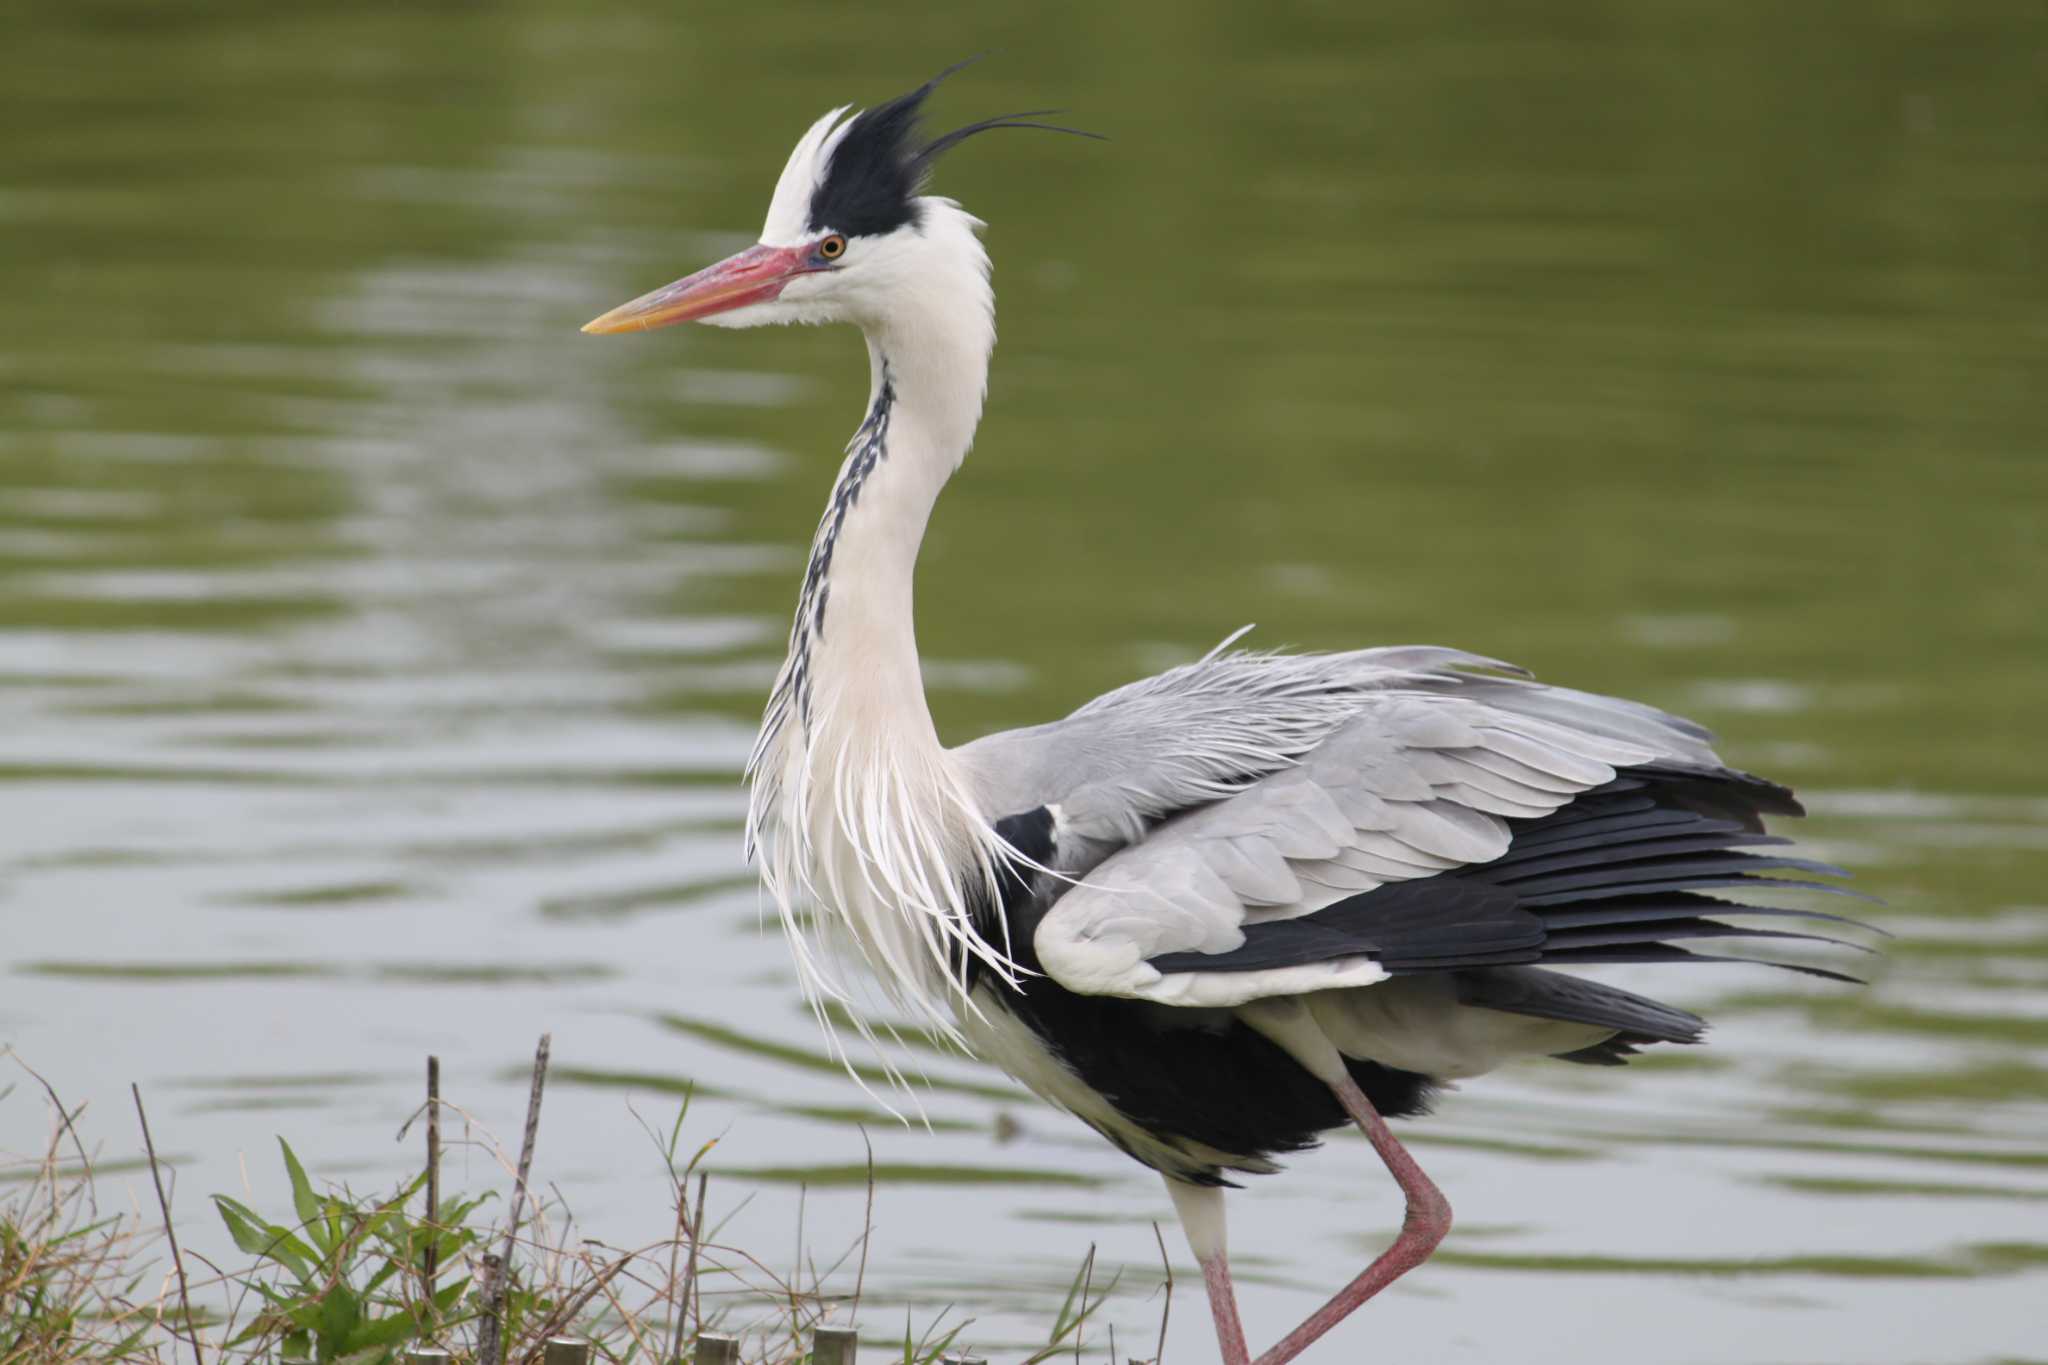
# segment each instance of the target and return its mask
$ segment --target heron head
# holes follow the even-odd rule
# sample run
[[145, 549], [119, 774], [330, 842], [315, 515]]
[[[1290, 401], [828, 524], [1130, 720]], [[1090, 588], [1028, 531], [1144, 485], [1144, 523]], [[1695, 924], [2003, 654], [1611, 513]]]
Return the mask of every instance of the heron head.
[[1079, 132], [1031, 121], [1053, 111], [1033, 110], [983, 120], [927, 140], [919, 127], [923, 102], [956, 65], [909, 93], [850, 116], [843, 106], [813, 123], [793, 149], [777, 184], [758, 244], [612, 310], [582, 328], [591, 333], [635, 332], [693, 320], [734, 328], [779, 323], [870, 322], [886, 315], [891, 301], [969, 258], [977, 276], [987, 268], [978, 248], [961, 249], [979, 224], [950, 201], [921, 194], [937, 157], [970, 136], [1000, 127]]

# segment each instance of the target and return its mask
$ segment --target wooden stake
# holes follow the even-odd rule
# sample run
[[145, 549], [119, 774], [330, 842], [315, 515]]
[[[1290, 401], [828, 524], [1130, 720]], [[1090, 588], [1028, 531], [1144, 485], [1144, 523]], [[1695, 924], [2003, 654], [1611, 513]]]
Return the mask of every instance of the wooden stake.
[[587, 1341], [564, 1337], [555, 1337], [547, 1340], [543, 1347], [543, 1365], [589, 1365], [591, 1357], [591, 1346]]
[[739, 1365], [739, 1340], [735, 1337], [721, 1334], [703, 1333], [697, 1339], [694, 1356], [694, 1365]]
[[812, 1365], [855, 1365], [859, 1340], [858, 1331], [852, 1328], [818, 1327], [814, 1331]]

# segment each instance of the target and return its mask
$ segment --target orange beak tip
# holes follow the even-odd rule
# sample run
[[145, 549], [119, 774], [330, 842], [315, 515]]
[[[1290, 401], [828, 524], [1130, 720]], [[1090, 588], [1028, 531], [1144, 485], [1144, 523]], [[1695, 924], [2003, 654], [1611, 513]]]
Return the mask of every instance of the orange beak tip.
[[607, 312], [580, 328], [585, 333], [603, 335], [643, 331], [688, 322], [775, 298], [787, 282], [803, 268], [804, 248], [757, 245], [688, 277]]
[[594, 335], [610, 335], [646, 329], [646, 324], [629, 316], [621, 317], [622, 309], [614, 309], [582, 325], [580, 329], [582, 333]]

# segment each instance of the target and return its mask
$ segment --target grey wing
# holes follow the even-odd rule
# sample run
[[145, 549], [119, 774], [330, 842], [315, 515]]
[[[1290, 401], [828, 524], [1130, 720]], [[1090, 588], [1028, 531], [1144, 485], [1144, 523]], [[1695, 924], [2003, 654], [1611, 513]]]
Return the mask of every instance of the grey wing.
[[[1510, 846], [1509, 820], [1543, 817], [1613, 779], [1618, 768], [1659, 763], [1719, 767], [1698, 728], [1631, 703], [1500, 679], [1465, 679], [1435, 690], [1401, 686], [1349, 695], [1348, 716], [1305, 752], [1228, 793], [1162, 822], [1086, 871], [1051, 907], [1036, 929], [1035, 948], [1045, 972], [1070, 990], [1194, 1006], [1230, 1006], [1273, 995], [1370, 984], [1389, 975], [1377, 958], [1362, 953], [1254, 970], [1159, 970], [1150, 960], [1173, 954], [1226, 954], [1243, 945], [1248, 927], [1302, 917], [1364, 892], [1499, 858]], [[1063, 805], [1055, 808], [1057, 840], [1076, 817]], [[1084, 806], [1076, 823], [1095, 822], [1101, 814]]]
[[[1160, 818], [1231, 794], [1302, 757], [1355, 715], [1365, 697], [1397, 689], [1464, 691], [1486, 688], [1550, 692], [1518, 680], [1528, 675], [1509, 664], [1441, 646], [1403, 646], [1327, 654], [1223, 653], [1221, 649], [1198, 661], [1105, 693], [1057, 722], [983, 737], [954, 751], [990, 813], [999, 816], [1058, 802], [1067, 833], [1111, 847], [1137, 841]], [[1645, 708], [1633, 708], [1654, 719], [1642, 723], [1661, 734], [1677, 722]]]

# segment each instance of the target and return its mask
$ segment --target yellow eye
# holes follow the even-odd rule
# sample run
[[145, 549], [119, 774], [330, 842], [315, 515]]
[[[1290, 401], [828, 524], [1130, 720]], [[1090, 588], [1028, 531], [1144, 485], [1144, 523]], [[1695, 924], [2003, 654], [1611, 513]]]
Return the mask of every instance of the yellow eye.
[[835, 234], [822, 239], [817, 248], [818, 255], [827, 260], [835, 260], [842, 256], [847, 246], [845, 237]]

